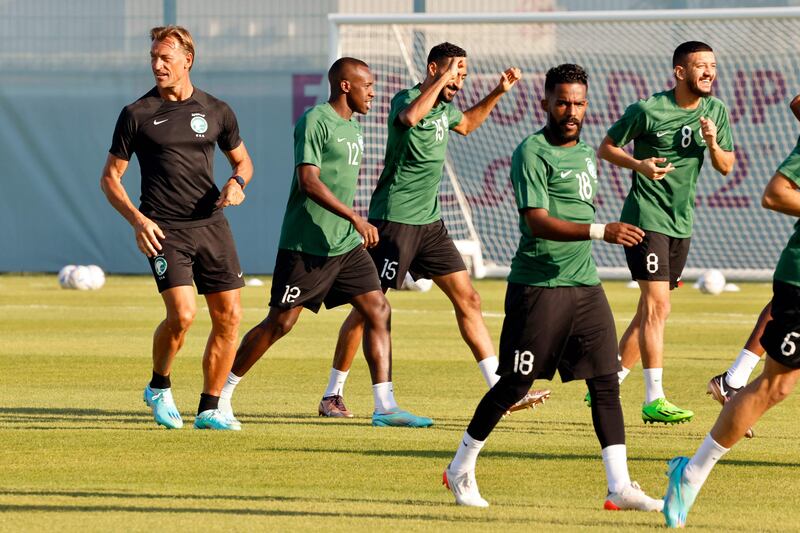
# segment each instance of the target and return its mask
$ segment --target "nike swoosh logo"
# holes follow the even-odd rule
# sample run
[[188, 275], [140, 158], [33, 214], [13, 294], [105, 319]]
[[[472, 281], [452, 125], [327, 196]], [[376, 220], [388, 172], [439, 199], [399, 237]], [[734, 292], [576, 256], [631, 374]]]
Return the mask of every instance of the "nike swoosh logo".
[[347, 139], [345, 138], [337, 138], [337, 142], [341, 142]]
[[569, 171], [562, 171], [560, 174], [560, 175], [562, 179], [568, 177], [572, 172], [572, 170], [567, 170]]
[[724, 382], [725, 380], [723, 376], [719, 381], [719, 387], [721, 396], [724, 398], [725, 396]]
[[238, 278], [241, 278], [243, 274], [243, 272], [239, 272], [237, 275]]
[[662, 132], [657, 132], [656, 135], [658, 138], [662, 137], [670, 132], [664, 131]]
[[165, 120], [157, 121], [159, 120], [154, 120], [153, 123], [154, 125], [158, 125], [165, 122], [169, 120], [170, 119], [163, 119]]

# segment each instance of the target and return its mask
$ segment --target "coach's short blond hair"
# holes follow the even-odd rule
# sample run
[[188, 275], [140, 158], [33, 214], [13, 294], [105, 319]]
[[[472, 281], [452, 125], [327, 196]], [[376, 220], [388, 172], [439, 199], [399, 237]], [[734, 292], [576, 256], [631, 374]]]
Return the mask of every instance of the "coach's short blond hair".
[[[186, 54], [191, 54], [194, 60], [195, 54], [194, 43], [190, 32], [182, 26], [171, 25], [155, 27], [150, 30], [150, 35], [151, 41], [156, 41], [161, 42], [168, 38], [174, 39]], [[192, 65], [195, 63], [192, 60]]]

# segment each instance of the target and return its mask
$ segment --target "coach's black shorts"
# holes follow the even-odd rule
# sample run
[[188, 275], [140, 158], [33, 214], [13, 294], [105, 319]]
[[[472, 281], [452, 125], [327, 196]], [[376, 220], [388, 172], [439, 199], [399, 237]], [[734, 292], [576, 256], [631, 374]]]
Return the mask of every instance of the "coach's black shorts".
[[774, 360], [788, 367], [795, 368], [800, 368], [800, 287], [774, 279], [773, 284], [773, 294], [771, 314], [772, 319], [768, 322], [760, 341], [769, 356]]
[[550, 380], [558, 369], [563, 382], [579, 379], [588, 379], [618, 372], [620, 367], [614, 319], [602, 286], [560, 287], [550, 288], [508, 283], [505, 302], [505, 317], [501, 333], [498, 375], [516, 377], [521, 383], [540, 378]]
[[652, 281], [669, 281], [671, 290], [676, 288], [687, 260], [691, 238], [677, 238], [651, 231], [645, 231], [645, 235], [641, 243], [632, 247], [624, 247], [627, 264], [633, 280]]
[[161, 241], [162, 249], [158, 255], [149, 259], [150, 266], [160, 293], [170, 288], [195, 284], [200, 295], [238, 289], [244, 286], [243, 273], [241, 269], [232, 233], [226, 219], [222, 219], [210, 225], [178, 229], [172, 228], [163, 230], [166, 238]]
[[327, 309], [348, 303], [356, 296], [381, 289], [374, 265], [368, 253], [360, 245], [352, 250], [342, 255], [329, 257], [319, 256], [282, 249], [278, 251], [271, 289], [270, 307], [286, 309], [302, 306], [316, 313], [324, 302]]
[[369, 250], [378, 272], [381, 284], [385, 288], [400, 289], [407, 271], [415, 280], [421, 278], [431, 278], [465, 270], [466, 267], [442, 220], [423, 225], [414, 225], [382, 220], [369, 219], [370, 223], [377, 227], [380, 239], [377, 245]]

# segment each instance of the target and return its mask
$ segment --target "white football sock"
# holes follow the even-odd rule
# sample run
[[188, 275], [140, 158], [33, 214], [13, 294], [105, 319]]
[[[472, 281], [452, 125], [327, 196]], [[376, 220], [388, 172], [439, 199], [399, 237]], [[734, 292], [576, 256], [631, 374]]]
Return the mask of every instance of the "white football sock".
[[698, 490], [703, 485], [711, 471], [717, 462], [729, 449], [721, 446], [708, 434], [694, 456], [691, 458], [684, 471], [684, 476], [687, 482]]
[[398, 407], [393, 394], [393, 387], [392, 382], [385, 382], [372, 385], [375, 407], [375, 412], [379, 414], [384, 414], [393, 411]]
[[329, 381], [328, 385], [323, 396], [323, 398], [334, 396], [334, 395], [343, 396], [343, 388], [348, 375], [350, 371], [340, 371], [334, 368], [332, 368], [330, 372]]
[[479, 368], [489, 388], [492, 388], [500, 378], [496, 373], [499, 363], [497, 356], [490, 356], [478, 362]]
[[761, 358], [754, 353], [746, 349], [742, 349], [736, 360], [727, 371], [725, 379], [728, 385], [733, 388], [739, 388], [746, 385], [752, 372], [757, 365]]
[[468, 471], [474, 471], [477, 458], [486, 441], [479, 441], [474, 439], [465, 431], [464, 435], [453, 460], [452, 460], [448, 469], [455, 474], [461, 474]]
[[609, 492], [619, 492], [631, 484], [630, 478], [627, 465], [626, 448], [626, 444], [620, 444], [616, 445], [611, 445], [601, 450], [602, 458], [605, 467]]
[[622, 384], [626, 377], [630, 374], [631, 370], [632, 369], [625, 368], [624, 365], [618, 373], [618, 384]]
[[220, 393], [220, 398], [225, 399], [230, 399], [236, 387], [242, 378], [236, 375], [231, 372], [229, 372], [226, 382], [222, 389]]
[[662, 381], [663, 368], [651, 368], [643, 370], [645, 385], [645, 403], [649, 403], [659, 398], [665, 398]]

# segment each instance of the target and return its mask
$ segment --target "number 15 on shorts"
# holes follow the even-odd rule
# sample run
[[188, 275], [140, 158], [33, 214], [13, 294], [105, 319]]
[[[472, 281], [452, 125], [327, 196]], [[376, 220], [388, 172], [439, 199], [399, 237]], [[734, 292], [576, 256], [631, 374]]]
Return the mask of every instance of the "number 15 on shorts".
[[528, 376], [533, 370], [534, 354], [528, 350], [521, 351], [519, 350], [515, 350], [514, 363], [514, 373], [517, 373]]

